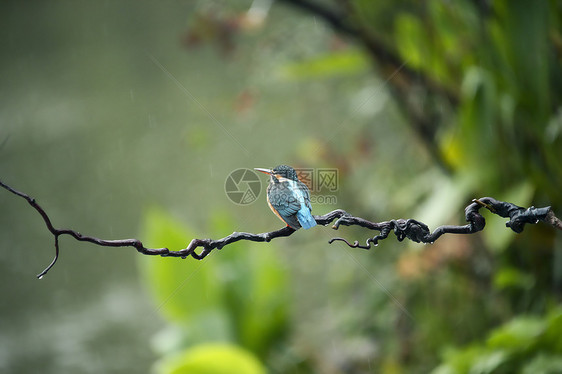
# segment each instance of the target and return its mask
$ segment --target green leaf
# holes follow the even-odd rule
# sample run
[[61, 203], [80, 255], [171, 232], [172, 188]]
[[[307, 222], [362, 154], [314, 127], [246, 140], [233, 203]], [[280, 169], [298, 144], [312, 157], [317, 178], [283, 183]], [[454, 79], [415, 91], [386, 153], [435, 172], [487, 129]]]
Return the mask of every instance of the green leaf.
[[[190, 258], [186, 259], [141, 256], [139, 264], [148, 288], [160, 312], [170, 321], [186, 325], [201, 317], [221, 308], [223, 290], [222, 285], [217, 276], [215, 263], [209, 257], [202, 261], [196, 261]], [[152, 208], [147, 211], [143, 229], [145, 241], [151, 247], [167, 247], [174, 250], [185, 248], [189, 243], [196, 236], [177, 221], [160, 209]]]
[[478, 67], [467, 68], [461, 87], [462, 102], [459, 112], [459, 131], [456, 135], [461, 147], [464, 167], [469, 169], [472, 175], [480, 181], [487, 180], [489, 175], [494, 173], [497, 167], [496, 154], [499, 144], [499, 139], [495, 129], [495, 125], [498, 114], [498, 105], [497, 90], [493, 75], [486, 69]]
[[493, 373], [503, 364], [509, 359], [509, 355], [504, 351], [500, 350], [498, 351], [493, 351], [489, 353], [481, 355], [476, 359], [469, 371], [469, 374], [489, 374]]
[[514, 288], [528, 290], [533, 286], [535, 282], [534, 278], [531, 274], [525, 273], [515, 268], [509, 267], [507, 268], [501, 268], [495, 275], [493, 281], [495, 287], [499, 289], [503, 289]]
[[539, 129], [548, 115], [550, 102], [549, 91], [549, 69], [548, 62], [549, 48], [548, 44], [549, 36], [549, 7], [547, 1], [534, 2], [532, 7], [527, 1], [517, 0], [497, 1], [493, 2], [494, 11], [497, 15], [496, 21], [493, 23], [494, 29], [493, 33], [495, 45], [501, 51], [505, 66], [499, 73], [509, 74], [509, 78], [517, 81], [511, 83], [518, 89], [517, 95], [520, 107], [528, 108], [536, 117], [532, 127]]
[[547, 326], [546, 330], [541, 338], [541, 348], [550, 352], [554, 352], [562, 355], [562, 306], [555, 309], [548, 315]]
[[550, 355], [542, 354], [537, 356], [523, 367], [522, 374], [555, 374], [560, 373], [562, 366], [562, 355]]
[[539, 317], [524, 316], [515, 318], [509, 322], [493, 330], [489, 337], [484, 344], [480, 343], [471, 345], [462, 349], [449, 349], [444, 356], [444, 362], [434, 370], [432, 374], [450, 374], [519, 373], [528, 374], [532, 373], [549, 374], [559, 373], [562, 360], [562, 339], [560, 335], [562, 328], [562, 308], [558, 307], [551, 311], [547, 316]]
[[524, 350], [530, 348], [536, 341], [539, 336], [545, 329], [545, 321], [536, 317], [518, 317], [499, 328], [495, 330], [487, 340], [487, 346], [491, 348], [498, 348], [507, 349], [512, 351], [519, 350]]
[[397, 44], [400, 54], [409, 65], [414, 68], [423, 68], [430, 60], [430, 44], [428, 43], [427, 36], [422, 23], [417, 17], [407, 14], [401, 14], [396, 21], [395, 31]]
[[452, 178], [444, 176], [438, 176], [434, 178], [433, 191], [420, 206], [414, 216], [431, 227], [435, 227], [443, 224], [457, 214], [458, 210], [465, 206], [468, 200], [467, 197], [468, 192], [473, 188], [474, 182], [470, 176], [460, 174]]
[[298, 80], [316, 78], [332, 77], [359, 73], [365, 71], [369, 66], [369, 62], [364, 53], [358, 50], [344, 50], [346, 51], [333, 52], [300, 62], [296, 62], [288, 64], [282, 67], [281, 72], [281, 76], [287, 79]]
[[235, 345], [223, 344], [207, 344], [193, 347], [173, 356], [164, 358], [157, 363], [155, 372], [158, 374], [229, 374], [233, 373], [240, 374], [264, 374], [266, 371], [262, 364], [249, 352]]
[[[272, 344], [285, 329], [288, 316], [288, 286], [286, 272], [280, 260], [274, 243], [269, 243], [265, 249], [263, 243], [238, 242], [230, 246], [221, 252], [220, 260], [217, 264], [222, 281], [225, 286], [225, 304], [231, 316], [237, 339], [244, 346], [259, 354], [265, 354]], [[217, 235], [222, 235], [236, 225], [235, 220], [227, 214], [218, 212], [211, 217], [213, 231], [218, 231]]]
[[267, 250], [254, 253], [253, 262], [250, 286], [246, 291], [244, 310], [239, 321], [241, 323], [240, 338], [245, 345], [257, 352], [262, 352], [274, 342], [286, 327], [288, 315], [288, 288], [286, 272], [281, 266], [277, 253]]
[[486, 351], [483, 347], [477, 346], [471, 346], [461, 350], [455, 349], [449, 349], [445, 354], [445, 362], [432, 371], [432, 374], [461, 374], [468, 373], [473, 363], [480, 357], [486, 353]]

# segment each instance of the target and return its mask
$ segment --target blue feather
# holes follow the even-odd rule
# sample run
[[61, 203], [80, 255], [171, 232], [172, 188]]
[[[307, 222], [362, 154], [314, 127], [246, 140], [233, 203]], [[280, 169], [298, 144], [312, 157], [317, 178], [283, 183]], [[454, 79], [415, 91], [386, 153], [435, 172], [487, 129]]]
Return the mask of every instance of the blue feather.
[[313, 217], [309, 208], [303, 205], [302, 205], [301, 209], [297, 212], [297, 218], [299, 222], [304, 229], [309, 229], [317, 225], [316, 221]]

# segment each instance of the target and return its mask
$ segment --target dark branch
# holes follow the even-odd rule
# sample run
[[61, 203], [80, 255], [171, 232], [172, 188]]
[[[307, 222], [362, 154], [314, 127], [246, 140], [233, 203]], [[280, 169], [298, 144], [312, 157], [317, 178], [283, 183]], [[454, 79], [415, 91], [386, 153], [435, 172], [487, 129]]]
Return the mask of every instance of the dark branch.
[[[351, 247], [369, 249], [371, 244], [378, 245], [379, 241], [387, 238], [392, 230], [399, 241], [409, 239], [415, 242], [432, 243], [444, 234], [471, 234], [482, 230], [485, 225], [485, 219], [479, 212], [480, 208], [485, 207], [493, 213], [510, 219], [505, 225], [517, 233], [523, 232], [525, 224], [533, 224], [543, 221], [562, 231], [562, 221], [555, 216], [550, 207], [538, 208], [533, 207], [525, 208], [506, 202], [499, 201], [489, 197], [475, 199], [465, 210], [467, 225], [459, 226], [446, 225], [436, 228], [432, 233], [424, 223], [411, 219], [397, 219], [378, 223], [369, 221], [359, 217], [355, 217], [340, 208], [324, 215], [314, 216], [317, 223], [325, 226], [335, 220], [332, 228], [336, 230], [342, 225], [347, 226], [354, 225], [381, 232], [379, 234], [368, 239], [365, 245], [360, 245], [357, 240], [353, 244], [342, 238], [333, 238], [328, 242], [342, 241]], [[59, 236], [68, 235], [79, 241], [89, 242], [100, 246], [111, 247], [133, 247], [139, 252], [146, 255], [159, 255], [165, 257], [177, 257], [186, 258], [190, 256], [198, 260], [205, 258], [214, 249], [220, 249], [232, 243], [243, 240], [258, 242], [268, 242], [275, 238], [291, 236], [296, 230], [288, 226], [275, 231], [256, 234], [243, 232], [235, 232], [221, 239], [193, 239], [186, 248], [178, 250], [171, 250], [167, 248], [146, 248], [140, 240], [136, 239], [106, 240], [85, 235], [73, 230], [55, 228], [45, 210], [37, 203], [35, 199], [24, 193], [16, 190], [0, 181], [0, 186], [12, 193], [26, 200], [41, 216], [47, 228], [54, 236], [55, 257], [46, 269], [37, 276], [41, 279], [55, 264], [59, 255]], [[200, 248], [200, 252], [195, 251]]]
[[485, 219], [479, 212], [480, 208], [485, 207], [493, 213], [509, 219], [506, 223], [506, 227], [510, 227], [514, 232], [519, 233], [523, 231], [525, 224], [534, 224], [543, 221], [562, 231], [562, 222], [555, 216], [550, 207], [538, 208], [533, 207], [527, 208], [520, 207], [511, 203], [499, 201], [490, 197], [484, 197], [479, 199], [475, 199], [465, 208], [465, 217], [468, 224], [460, 226], [454, 225], [446, 225], [436, 228], [433, 232], [423, 223], [413, 219], [399, 219], [376, 223], [370, 222], [358, 217], [346, 216], [341, 217], [334, 223], [335, 230], [341, 225], [357, 225], [379, 231], [378, 235], [367, 239], [365, 245], [360, 245], [357, 240], [353, 244], [342, 238], [333, 238], [329, 242], [342, 241], [352, 248], [370, 249], [372, 244], [376, 246], [380, 240], [386, 239], [392, 230], [400, 242], [407, 238], [415, 242], [432, 243], [444, 234], [471, 234], [482, 230], [485, 225]]

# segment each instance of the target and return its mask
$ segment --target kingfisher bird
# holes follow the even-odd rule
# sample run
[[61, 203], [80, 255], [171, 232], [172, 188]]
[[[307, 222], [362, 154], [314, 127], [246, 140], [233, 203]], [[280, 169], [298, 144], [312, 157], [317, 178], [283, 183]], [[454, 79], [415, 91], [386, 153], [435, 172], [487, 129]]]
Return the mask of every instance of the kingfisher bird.
[[310, 193], [306, 185], [298, 179], [296, 171], [291, 167], [287, 165], [280, 165], [272, 169], [256, 168], [254, 170], [270, 175], [270, 180], [267, 189], [267, 201], [270, 208], [282, 221], [295, 230], [300, 228], [309, 229], [313, 227], [317, 224], [311, 213]]

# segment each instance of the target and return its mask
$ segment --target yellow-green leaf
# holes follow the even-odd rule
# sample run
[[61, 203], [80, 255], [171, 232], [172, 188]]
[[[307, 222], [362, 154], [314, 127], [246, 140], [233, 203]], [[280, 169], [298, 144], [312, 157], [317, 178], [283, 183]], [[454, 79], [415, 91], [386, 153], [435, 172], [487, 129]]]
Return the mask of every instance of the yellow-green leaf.
[[266, 371], [262, 364], [249, 352], [237, 346], [228, 344], [207, 344], [193, 347], [171, 357], [167, 357], [161, 360], [157, 363], [155, 372], [158, 374], [230, 374], [234, 373], [239, 374], [264, 374]]

